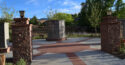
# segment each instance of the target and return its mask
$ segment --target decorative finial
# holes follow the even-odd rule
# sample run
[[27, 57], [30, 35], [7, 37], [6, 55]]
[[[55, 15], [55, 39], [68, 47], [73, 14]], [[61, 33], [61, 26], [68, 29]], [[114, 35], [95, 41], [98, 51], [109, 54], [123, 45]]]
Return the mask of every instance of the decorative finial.
[[21, 19], [22, 18], [24, 18], [25, 11], [19, 11]]

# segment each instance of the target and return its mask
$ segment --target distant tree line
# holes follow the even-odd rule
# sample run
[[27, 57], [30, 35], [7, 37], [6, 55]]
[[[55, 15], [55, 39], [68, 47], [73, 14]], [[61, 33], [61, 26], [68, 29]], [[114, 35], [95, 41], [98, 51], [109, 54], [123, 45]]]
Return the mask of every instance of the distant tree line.
[[[115, 16], [116, 16], [121, 19], [125, 19], [125, 3], [123, 3], [123, 0], [86, 0], [86, 2], [82, 3], [81, 4], [82, 7], [80, 12], [77, 14], [71, 14], [65, 13], [54, 11], [51, 10], [47, 15], [48, 19], [51, 20], [51, 19], [54, 20], [65, 20], [66, 24], [66, 26], [69, 26], [74, 27], [79, 26], [87, 29], [86, 30], [86, 31], [91, 32], [97, 32], [95, 33], [99, 32], [100, 25], [98, 24], [102, 21], [101, 20], [102, 17], [107, 15], [107, 11], [110, 10], [112, 11], [112, 15]], [[41, 23], [39, 23], [37, 17], [35, 16], [31, 19], [30, 23], [35, 25], [40, 24], [41, 26]]]

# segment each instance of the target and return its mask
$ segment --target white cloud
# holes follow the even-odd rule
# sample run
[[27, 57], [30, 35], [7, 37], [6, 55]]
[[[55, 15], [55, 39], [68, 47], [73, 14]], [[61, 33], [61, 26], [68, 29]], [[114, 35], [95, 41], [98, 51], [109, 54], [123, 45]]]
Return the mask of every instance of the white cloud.
[[77, 9], [81, 9], [81, 7], [82, 6], [76, 5], [72, 8]]
[[73, 9], [69, 8], [71, 9], [65, 8], [61, 8], [63, 9], [57, 9], [57, 12], [60, 12], [72, 14], [79, 13], [81, 11], [78, 9]]
[[71, 10], [69, 9], [58, 9], [59, 12], [69, 12]]
[[63, 3], [64, 6], [69, 6], [73, 9], [81, 9], [81, 5], [78, 3], [71, 0], [65, 0]]
[[65, 0], [63, 3], [63, 5], [67, 5], [65, 6], [70, 5], [68, 6], [76, 5], [76, 3], [74, 1], [70, 0]]
[[31, 4], [38, 5], [38, 0], [29, 0], [25, 3], [27, 4]]
[[64, 1], [63, 5], [66, 5], [70, 2]]
[[[77, 2], [72, 0], [65, 0], [62, 5], [67, 7], [63, 9], [59, 9], [59, 11], [61, 11], [61, 12], [66, 12], [67, 13], [67, 12], [73, 14], [73, 13], [78, 13], [80, 11], [81, 7], [80, 3]], [[68, 8], [67, 8], [68, 7]]]

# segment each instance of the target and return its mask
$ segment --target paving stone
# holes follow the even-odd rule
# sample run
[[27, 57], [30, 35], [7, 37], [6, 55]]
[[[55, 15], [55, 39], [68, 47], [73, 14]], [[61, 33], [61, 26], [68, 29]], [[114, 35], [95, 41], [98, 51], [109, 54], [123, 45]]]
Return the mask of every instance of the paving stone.
[[114, 57], [114, 56], [104, 52], [100, 51], [93, 51], [88, 50], [84, 51], [78, 52], [75, 54], [81, 58], [79, 59], [81, 59], [88, 65], [125, 65], [125, 59], [123, 60], [116, 57]]
[[31, 65], [73, 65], [71, 61], [70, 63], [70, 61], [66, 55], [64, 54], [45, 54], [41, 56], [39, 56], [34, 58]]

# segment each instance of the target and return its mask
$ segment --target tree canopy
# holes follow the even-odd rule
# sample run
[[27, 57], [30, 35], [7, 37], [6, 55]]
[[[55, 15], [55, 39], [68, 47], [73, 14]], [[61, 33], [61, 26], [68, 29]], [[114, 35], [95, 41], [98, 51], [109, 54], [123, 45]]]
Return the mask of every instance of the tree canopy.
[[119, 18], [125, 18], [125, 14], [124, 16], [125, 12], [125, 3], [123, 3], [123, 0], [86, 0], [86, 2], [81, 4], [82, 8], [80, 12], [78, 17], [79, 17], [78, 25], [81, 26], [85, 26], [89, 28], [90, 27], [94, 28], [99, 27], [99, 22], [101, 22], [101, 19], [102, 17], [107, 15], [107, 11], [110, 10], [112, 10], [112, 13], [113, 15], [118, 17]]
[[1, 14], [0, 19], [1, 22], [8, 22], [12, 21], [15, 13], [15, 10], [12, 8], [7, 7], [5, 6], [1, 6], [0, 8], [1, 12], [0, 10]]
[[30, 24], [34, 24], [35, 26], [38, 22], [38, 20], [36, 16], [32, 16], [34, 17], [30, 20]]
[[56, 13], [52, 15], [51, 16], [50, 20], [65, 20], [67, 26], [68, 25], [72, 25], [74, 19], [73, 18], [71, 14], [64, 13], [58, 12], [60, 13]]

